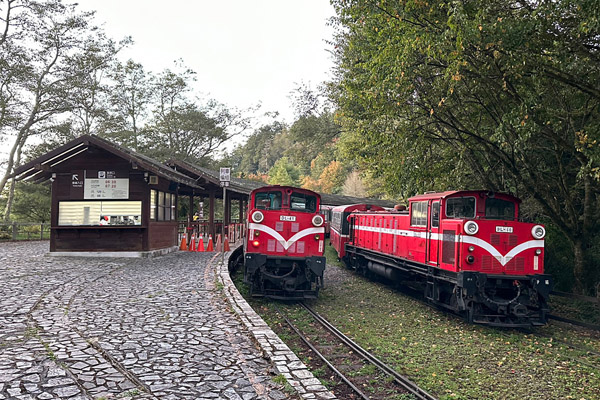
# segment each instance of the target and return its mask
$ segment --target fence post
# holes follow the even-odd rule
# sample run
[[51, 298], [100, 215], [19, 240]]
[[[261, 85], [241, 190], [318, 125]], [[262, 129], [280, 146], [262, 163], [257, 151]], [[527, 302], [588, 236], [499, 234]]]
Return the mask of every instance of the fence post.
[[44, 225], [42, 222], [40, 225], [40, 240], [43, 240], [43, 233]]
[[17, 240], [17, 226], [16, 222], [13, 222], [12, 225], [12, 240]]

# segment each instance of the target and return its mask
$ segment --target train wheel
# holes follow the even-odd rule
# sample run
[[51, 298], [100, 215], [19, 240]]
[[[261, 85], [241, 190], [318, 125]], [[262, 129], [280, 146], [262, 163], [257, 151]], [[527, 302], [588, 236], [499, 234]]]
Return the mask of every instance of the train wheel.
[[341, 260], [341, 261], [347, 269], [353, 269], [349, 259], [348, 257], [343, 257]]

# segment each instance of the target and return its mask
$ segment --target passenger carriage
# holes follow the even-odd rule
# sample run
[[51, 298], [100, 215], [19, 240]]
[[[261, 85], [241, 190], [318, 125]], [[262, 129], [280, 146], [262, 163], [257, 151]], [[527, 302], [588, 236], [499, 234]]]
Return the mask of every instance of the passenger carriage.
[[352, 205], [343, 205], [332, 208], [331, 213], [330, 243], [335, 249], [340, 259], [345, 258], [345, 245], [349, 240], [350, 234], [349, 217], [351, 213], [365, 211], [386, 211], [383, 207], [367, 204], [354, 204]]

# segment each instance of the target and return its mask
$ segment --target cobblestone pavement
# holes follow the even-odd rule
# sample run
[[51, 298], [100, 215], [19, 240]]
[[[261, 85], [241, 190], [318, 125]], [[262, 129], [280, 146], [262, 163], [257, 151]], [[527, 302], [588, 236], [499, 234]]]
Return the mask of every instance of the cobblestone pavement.
[[282, 399], [286, 397], [280, 386], [273, 382], [269, 364], [229, 309], [221, 294], [221, 288], [215, 285], [214, 268], [206, 268], [213, 254], [207, 253], [178, 253], [151, 259], [64, 258], [44, 257], [48, 250], [48, 242], [0, 243], [0, 399], [100, 399], [104, 398], [169, 399]]

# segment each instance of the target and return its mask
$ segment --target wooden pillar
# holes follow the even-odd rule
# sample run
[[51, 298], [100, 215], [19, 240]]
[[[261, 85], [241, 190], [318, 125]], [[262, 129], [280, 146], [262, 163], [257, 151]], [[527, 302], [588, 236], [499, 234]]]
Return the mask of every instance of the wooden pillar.
[[214, 191], [210, 191], [209, 194], [209, 232], [213, 237], [213, 241], [216, 236], [216, 232], [214, 219], [215, 209], [215, 195]]
[[245, 201], [242, 199], [240, 199], [239, 202], [239, 221], [240, 223], [244, 223], [244, 206]]
[[229, 225], [231, 221], [231, 200], [232, 202], [231, 196], [231, 192], [227, 192], [225, 203], [224, 218], [224, 223], [225, 225]]
[[187, 232], [186, 230], [187, 236], [187, 240], [188, 246], [191, 241], [191, 234], [193, 230], [192, 228], [193, 214], [193, 199], [194, 201], [193, 190], [192, 193], [189, 197], [189, 208], [188, 213]]

